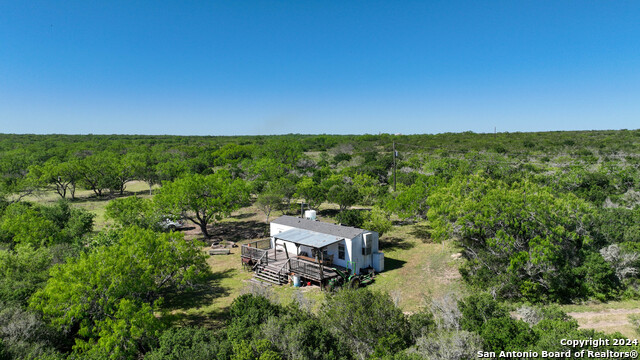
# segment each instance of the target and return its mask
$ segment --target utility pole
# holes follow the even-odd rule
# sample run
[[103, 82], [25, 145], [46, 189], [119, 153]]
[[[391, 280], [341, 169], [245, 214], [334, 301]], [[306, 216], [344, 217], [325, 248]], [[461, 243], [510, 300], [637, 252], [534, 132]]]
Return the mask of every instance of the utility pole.
[[393, 143], [393, 157], [394, 175], [394, 193], [396, 190], [396, 172], [397, 174], [396, 159], [397, 153], [395, 149], [395, 140]]

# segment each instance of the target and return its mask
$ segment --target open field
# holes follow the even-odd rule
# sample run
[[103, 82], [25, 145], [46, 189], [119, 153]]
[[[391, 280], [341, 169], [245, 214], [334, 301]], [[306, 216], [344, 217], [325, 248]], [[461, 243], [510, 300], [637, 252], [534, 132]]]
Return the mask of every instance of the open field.
[[[75, 199], [71, 200], [70, 194], [67, 194], [67, 199], [71, 201], [72, 206], [84, 209], [96, 215], [94, 222], [94, 230], [99, 231], [107, 225], [107, 221], [104, 216], [106, 204], [113, 198], [118, 197], [125, 197], [134, 195], [145, 198], [150, 198], [148, 184], [142, 181], [135, 181], [128, 182], [123, 196], [117, 195], [115, 197], [105, 196], [101, 198], [97, 197], [92, 190], [77, 189], [75, 193]], [[37, 193], [24, 198], [25, 201], [30, 201], [46, 205], [59, 201], [61, 198], [56, 191], [52, 190], [41, 191]], [[159, 188], [159, 185], [154, 185], [153, 189]]]

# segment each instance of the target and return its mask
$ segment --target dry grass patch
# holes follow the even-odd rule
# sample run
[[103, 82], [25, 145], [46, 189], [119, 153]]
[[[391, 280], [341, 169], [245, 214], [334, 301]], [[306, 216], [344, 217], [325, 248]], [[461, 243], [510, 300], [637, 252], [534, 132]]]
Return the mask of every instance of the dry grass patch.
[[425, 224], [417, 224], [413, 225], [404, 225], [395, 227], [380, 239], [380, 246], [385, 255], [385, 271], [377, 276], [375, 282], [369, 288], [390, 293], [401, 309], [406, 312], [415, 312], [425, 305], [425, 299], [429, 297], [440, 297], [448, 293], [465, 293], [466, 289], [460, 278], [458, 270], [461, 260], [453, 259], [452, 255], [458, 251], [450, 242], [439, 244], [425, 242], [417, 235]]
[[563, 310], [578, 321], [580, 328], [591, 329], [611, 333], [618, 331], [629, 338], [638, 339], [638, 334], [635, 326], [629, 321], [629, 316], [640, 314], [640, 300], [628, 300], [626, 301], [618, 301], [606, 303], [571, 305], [562, 306]]

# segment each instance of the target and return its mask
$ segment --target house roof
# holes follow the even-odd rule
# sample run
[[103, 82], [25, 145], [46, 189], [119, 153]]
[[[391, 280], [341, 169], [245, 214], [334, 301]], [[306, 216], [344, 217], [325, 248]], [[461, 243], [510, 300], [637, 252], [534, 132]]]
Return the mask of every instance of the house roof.
[[297, 244], [317, 248], [322, 248], [337, 242], [343, 241], [343, 238], [331, 235], [318, 233], [317, 232], [301, 229], [291, 229], [275, 235], [274, 238], [283, 240]]
[[284, 215], [272, 221], [274, 223], [294, 227], [300, 229], [308, 230], [319, 233], [345, 238], [351, 239], [368, 230], [365, 230], [353, 227], [339, 225], [290, 216]]

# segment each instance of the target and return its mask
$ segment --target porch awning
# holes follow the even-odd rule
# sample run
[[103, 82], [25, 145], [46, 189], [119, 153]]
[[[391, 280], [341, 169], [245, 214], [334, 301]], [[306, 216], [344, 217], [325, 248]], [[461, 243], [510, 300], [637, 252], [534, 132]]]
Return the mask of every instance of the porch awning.
[[294, 243], [299, 245], [308, 246], [314, 248], [323, 248], [329, 245], [342, 241], [344, 238], [334, 236], [301, 229], [291, 229], [272, 236], [277, 240], [278, 239]]

